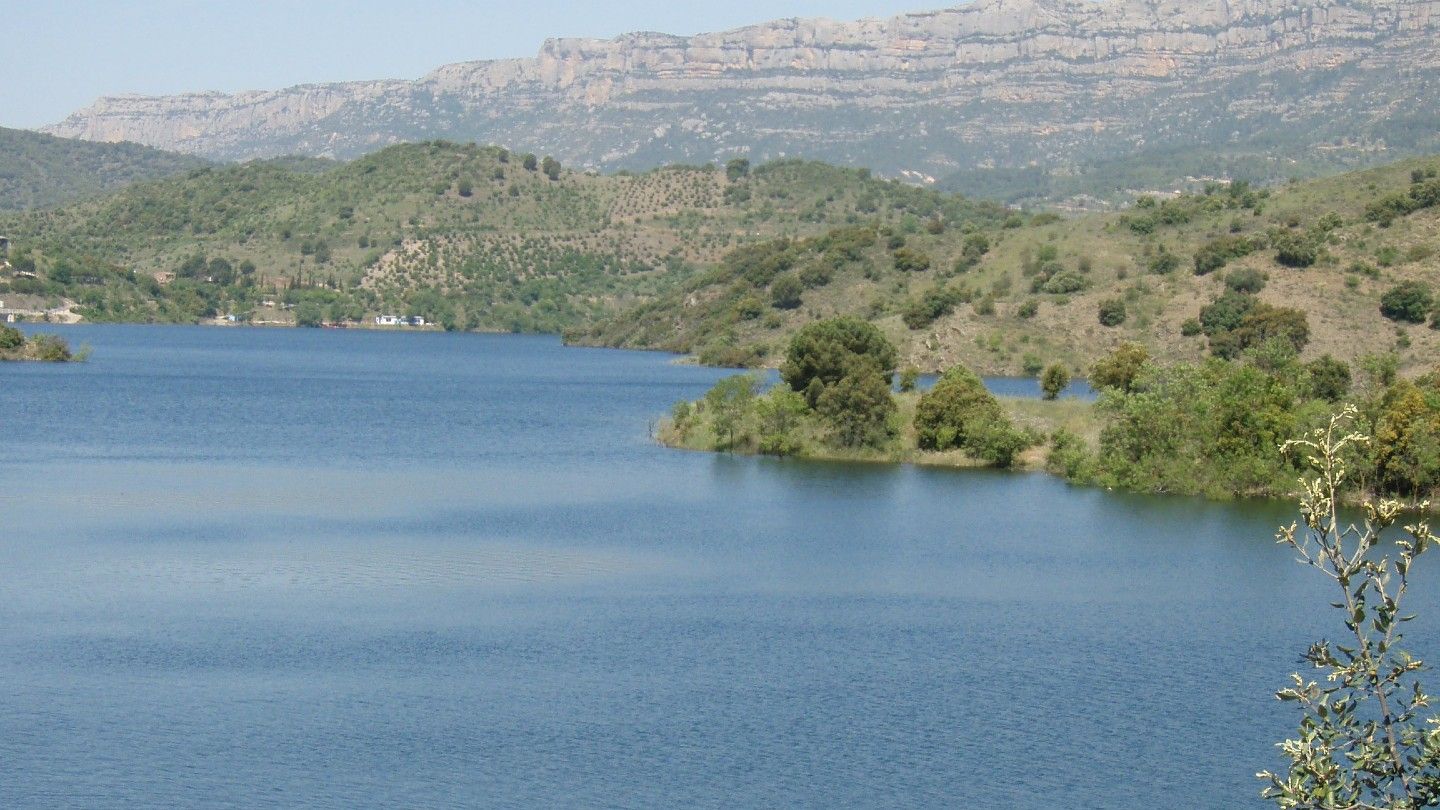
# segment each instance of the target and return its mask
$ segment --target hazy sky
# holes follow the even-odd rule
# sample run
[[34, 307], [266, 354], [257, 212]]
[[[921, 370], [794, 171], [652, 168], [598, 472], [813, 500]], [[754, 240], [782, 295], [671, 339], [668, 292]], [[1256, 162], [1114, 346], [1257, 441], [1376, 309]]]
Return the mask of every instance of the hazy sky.
[[383, 78], [415, 78], [442, 64], [478, 59], [534, 55], [549, 36], [611, 36], [639, 29], [684, 34], [720, 30], [780, 17], [815, 16], [849, 19], [964, 4], [962, 0], [731, 0], [716, 3], [681, 0], [611, 0], [607, 2], [444, 0], [261, 0], [213, 2], [178, 0], [0, 0], [0, 126], [33, 127], [55, 122], [100, 96], [127, 93], [159, 94], [195, 90], [271, 89], [309, 82]]

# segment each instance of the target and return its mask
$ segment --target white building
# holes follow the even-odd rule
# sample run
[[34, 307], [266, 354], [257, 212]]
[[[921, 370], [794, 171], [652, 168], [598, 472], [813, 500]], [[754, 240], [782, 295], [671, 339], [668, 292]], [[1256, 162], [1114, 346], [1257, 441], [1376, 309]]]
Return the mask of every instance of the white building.
[[426, 322], [425, 318], [420, 316], [410, 316], [380, 315], [375, 317], [374, 324], [382, 326], [425, 326]]

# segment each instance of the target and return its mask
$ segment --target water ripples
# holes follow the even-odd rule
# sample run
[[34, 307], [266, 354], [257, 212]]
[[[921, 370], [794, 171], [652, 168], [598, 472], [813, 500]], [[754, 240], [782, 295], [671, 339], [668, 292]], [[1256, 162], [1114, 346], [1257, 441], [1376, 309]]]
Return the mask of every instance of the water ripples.
[[432, 547], [409, 548], [375, 547], [353, 544], [332, 552], [293, 546], [251, 548], [246, 557], [150, 557], [98, 561], [83, 569], [88, 580], [146, 592], [164, 593], [176, 589], [202, 589], [215, 593], [256, 589], [279, 589], [324, 592], [357, 588], [413, 589], [594, 582], [653, 576], [676, 569], [672, 561], [630, 552], [581, 549], [550, 549], [485, 543], [436, 549]]

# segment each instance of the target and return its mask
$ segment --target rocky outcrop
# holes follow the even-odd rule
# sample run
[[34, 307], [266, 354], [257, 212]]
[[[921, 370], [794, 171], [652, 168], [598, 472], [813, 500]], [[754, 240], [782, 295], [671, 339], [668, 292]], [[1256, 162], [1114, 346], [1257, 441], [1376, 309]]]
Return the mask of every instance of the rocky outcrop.
[[499, 143], [555, 155], [568, 163], [609, 168], [716, 159], [743, 152], [759, 158], [799, 155], [935, 176], [980, 168], [1077, 167], [1148, 151], [1194, 148], [1223, 151], [1255, 141], [1288, 156], [1353, 148], [1423, 149], [1433, 145], [1440, 88], [1440, 0], [981, 0], [959, 8], [854, 22], [788, 19], [727, 32], [686, 37], [641, 32], [611, 40], [548, 40], [536, 58], [447, 65], [418, 80], [309, 85], [269, 92], [106, 98], [46, 130], [54, 134], [104, 141], [128, 140], [214, 158], [237, 159], [292, 153], [352, 157], [394, 142], [441, 137]]

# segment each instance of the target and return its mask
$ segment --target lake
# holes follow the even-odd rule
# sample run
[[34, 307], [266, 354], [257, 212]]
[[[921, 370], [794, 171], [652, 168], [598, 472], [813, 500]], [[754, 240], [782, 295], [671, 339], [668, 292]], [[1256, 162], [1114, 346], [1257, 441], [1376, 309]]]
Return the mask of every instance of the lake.
[[[1271, 541], [1288, 505], [1139, 497], [1071, 487], [1043, 475], [740, 458], [666, 450], [649, 441], [649, 427], [677, 400], [697, 397], [726, 372], [677, 364], [663, 354], [567, 348], [548, 337], [94, 325], [51, 330], [95, 348], [87, 365], [0, 365], [0, 684], [0, 807], [142, 806], [353, 807], [408, 806], [1191, 808], [1261, 807], [1255, 771], [1281, 766], [1274, 746], [1299, 719], [1273, 699], [1308, 642], [1341, 629], [1322, 582]], [[1436, 578], [1425, 575], [1410, 645], [1422, 656], [1435, 648]]]

